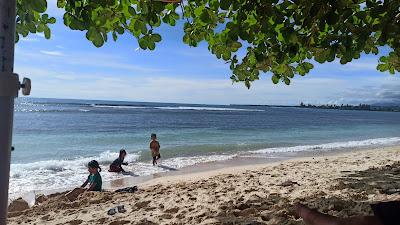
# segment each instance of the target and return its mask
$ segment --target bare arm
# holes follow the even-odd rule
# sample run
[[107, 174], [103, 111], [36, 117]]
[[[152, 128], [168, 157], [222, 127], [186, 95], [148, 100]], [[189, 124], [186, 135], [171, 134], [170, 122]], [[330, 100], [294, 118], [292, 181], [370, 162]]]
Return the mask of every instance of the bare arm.
[[95, 188], [96, 184], [97, 183], [91, 183], [88, 189], [86, 190], [91, 191]]
[[85, 186], [89, 183], [89, 179], [88, 179], [81, 185], [81, 188], [87, 187]]

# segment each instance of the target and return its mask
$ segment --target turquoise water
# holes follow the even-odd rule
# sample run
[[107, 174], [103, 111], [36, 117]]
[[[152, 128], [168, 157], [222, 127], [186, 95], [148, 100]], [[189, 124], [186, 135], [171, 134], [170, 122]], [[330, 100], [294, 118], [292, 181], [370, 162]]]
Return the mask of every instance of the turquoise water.
[[[164, 171], [165, 169], [151, 166], [148, 147], [150, 134], [157, 133], [161, 144], [162, 164], [176, 169], [204, 162], [225, 160], [237, 157], [273, 157], [285, 152], [314, 151], [328, 151], [338, 149], [399, 144], [400, 140], [400, 113], [386, 112], [348, 111], [258, 106], [193, 105], [181, 104], [121, 102], [74, 100], [44, 99], [20, 98], [17, 103], [15, 116], [13, 144], [16, 150], [12, 153], [11, 180], [10, 196], [15, 196], [27, 191], [61, 188], [79, 185], [86, 175], [85, 164], [92, 159], [98, 159], [104, 168], [116, 157], [119, 149], [124, 147], [128, 152], [129, 170], [140, 176]], [[103, 172], [103, 179], [112, 180], [122, 176]]]

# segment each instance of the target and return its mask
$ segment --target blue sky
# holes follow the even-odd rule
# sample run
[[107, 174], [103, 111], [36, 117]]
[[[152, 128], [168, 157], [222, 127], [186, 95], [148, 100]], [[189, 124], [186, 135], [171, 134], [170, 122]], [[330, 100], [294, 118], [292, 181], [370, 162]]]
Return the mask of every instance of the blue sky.
[[157, 30], [163, 36], [163, 40], [154, 51], [138, 50], [137, 40], [128, 35], [121, 36], [116, 43], [110, 39], [102, 48], [95, 48], [85, 37], [84, 32], [70, 30], [63, 24], [61, 11], [56, 8], [54, 0], [49, 0], [48, 13], [58, 18], [57, 24], [52, 26], [52, 39], [47, 41], [41, 34], [34, 34], [22, 39], [16, 46], [15, 71], [22, 77], [32, 78], [32, 97], [88, 99], [194, 103], [225, 104], [261, 104], [296, 105], [302, 102], [319, 104], [326, 103], [353, 103], [400, 102], [400, 80], [398, 73], [394, 76], [376, 71], [377, 56], [367, 55], [344, 66], [337, 62], [322, 65], [315, 62], [315, 69], [305, 77], [296, 76], [290, 86], [272, 84], [269, 73], [262, 75], [259, 81], [254, 82], [250, 90], [240, 83], [232, 84], [229, 78], [231, 74], [228, 66], [208, 52], [206, 43], [197, 48], [190, 48], [182, 42], [182, 27], [162, 27]]

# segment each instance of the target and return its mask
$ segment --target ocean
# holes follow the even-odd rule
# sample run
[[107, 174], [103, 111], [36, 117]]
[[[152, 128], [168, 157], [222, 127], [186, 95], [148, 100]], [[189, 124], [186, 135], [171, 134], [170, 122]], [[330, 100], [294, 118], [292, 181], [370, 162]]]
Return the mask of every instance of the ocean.
[[[29, 192], [56, 190], [80, 186], [88, 175], [86, 164], [93, 159], [98, 160], [103, 168], [102, 176], [105, 181], [115, 180], [125, 175], [108, 173], [108, 164], [118, 157], [118, 153], [121, 148], [127, 149], [128, 154], [126, 160], [129, 164], [125, 169], [138, 176], [144, 176], [210, 162], [219, 162], [242, 157], [262, 159], [266, 160], [286, 154], [296, 155], [306, 152], [310, 154], [341, 150], [345, 151], [351, 148], [367, 148], [400, 144], [400, 113], [364, 111], [310, 109], [287, 107], [188, 104], [79, 100], [20, 98], [16, 100], [13, 143], [10, 185], [10, 200]], [[148, 147], [151, 133], [156, 133], [161, 145], [162, 167], [153, 167]]]

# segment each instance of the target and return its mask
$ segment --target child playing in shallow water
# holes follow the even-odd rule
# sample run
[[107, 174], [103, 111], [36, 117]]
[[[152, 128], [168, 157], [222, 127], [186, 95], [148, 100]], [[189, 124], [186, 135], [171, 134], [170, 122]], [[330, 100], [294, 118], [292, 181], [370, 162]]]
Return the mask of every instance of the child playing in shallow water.
[[161, 158], [160, 151], [159, 153], [160, 147], [160, 145], [158, 141], [157, 140], [156, 134], [152, 133], [151, 136], [150, 148], [153, 160], [153, 166], [155, 166], [157, 164], [157, 160]]
[[115, 160], [113, 162], [110, 166], [109, 172], [125, 172], [125, 171], [122, 167], [122, 165], [128, 165], [128, 163], [124, 162], [124, 160], [127, 154], [125, 150], [123, 149], [121, 149], [119, 153], [119, 157]]

